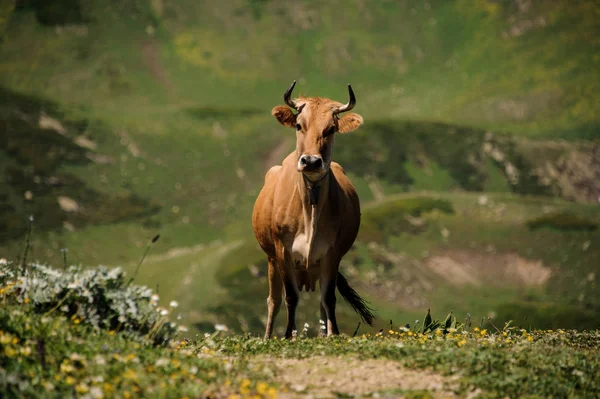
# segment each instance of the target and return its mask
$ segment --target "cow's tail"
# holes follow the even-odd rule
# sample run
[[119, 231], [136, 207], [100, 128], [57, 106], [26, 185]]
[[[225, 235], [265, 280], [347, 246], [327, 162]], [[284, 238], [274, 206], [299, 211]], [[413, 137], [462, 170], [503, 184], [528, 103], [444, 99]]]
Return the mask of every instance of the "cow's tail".
[[366, 301], [351, 287], [346, 279], [342, 274], [338, 272], [337, 281], [337, 287], [340, 293], [344, 299], [360, 316], [363, 321], [372, 327], [375, 317], [372, 312], [373, 311], [368, 305]]

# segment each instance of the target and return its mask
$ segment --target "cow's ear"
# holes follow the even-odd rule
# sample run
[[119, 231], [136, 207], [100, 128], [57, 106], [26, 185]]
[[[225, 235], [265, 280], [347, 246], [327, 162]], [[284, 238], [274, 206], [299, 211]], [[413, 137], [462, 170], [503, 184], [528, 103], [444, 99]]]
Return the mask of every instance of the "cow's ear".
[[359, 114], [353, 113], [348, 113], [339, 119], [338, 124], [338, 132], [343, 134], [344, 133], [348, 133], [353, 131], [360, 127], [363, 123], [363, 118]]
[[295, 127], [296, 123], [296, 116], [288, 106], [277, 106], [272, 109], [271, 114], [283, 125], [287, 127]]

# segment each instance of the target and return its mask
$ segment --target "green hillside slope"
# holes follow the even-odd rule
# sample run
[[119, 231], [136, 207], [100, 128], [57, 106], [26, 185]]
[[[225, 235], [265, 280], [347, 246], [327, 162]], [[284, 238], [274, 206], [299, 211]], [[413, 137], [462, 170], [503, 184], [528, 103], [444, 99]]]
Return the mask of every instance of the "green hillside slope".
[[[572, 326], [597, 325], [598, 296], [598, 199], [600, 195], [600, 71], [599, 6], [593, 1], [474, 1], [328, 2], [304, 1], [287, 4], [271, 1], [53, 1], [18, 0], [15, 7], [0, 5], [0, 258], [21, 258], [30, 215], [34, 215], [29, 258], [62, 265], [63, 248], [68, 248], [68, 263], [120, 265], [133, 271], [148, 241], [157, 233], [162, 234], [142, 268], [141, 281], [180, 301], [183, 316], [202, 331], [223, 320], [236, 328], [259, 332], [265, 312], [264, 260], [251, 233], [250, 212], [266, 171], [293, 149], [293, 133], [282, 128], [268, 114], [292, 79], [298, 79], [297, 94], [328, 96], [343, 101], [347, 82], [354, 86], [365, 127], [337, 140], [335, 156], [358, 188], [365, 216], [359, 242], [345, 263], [353, 282], [380, 311], [381, 319], [414, 320], [427, 306], [500, 318], [525, 317], [546, 328], [552, 320]], [[309, 321], [317, 315], [314, 297], [300, 314]], [[355, 317], [343, 308], [345, 329], [354, 329]]]

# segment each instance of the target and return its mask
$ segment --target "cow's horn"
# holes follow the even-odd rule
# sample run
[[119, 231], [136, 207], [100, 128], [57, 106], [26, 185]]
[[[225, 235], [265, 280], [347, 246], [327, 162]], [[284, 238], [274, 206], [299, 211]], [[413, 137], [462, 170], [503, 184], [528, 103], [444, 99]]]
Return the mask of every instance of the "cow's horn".
[[293, 82], [286, 91], [284, 95], [284, 100], [287, 105], [292, 108], [296, 110], [297, 110], [297, 108], [295, 102], [290, 98], [291, 96], [291, 94], [295, 86], [296, 82], [296, 80], [293, 81]]
[[348, 103], [337, 108], [333, 110], [333, 115], [336, 115], [340, 113], [348, 111], [352, 109], [353, 109], [356, 104], [356, 99], [354, 93], [350, 84], [348, 84], [348, 89], [350, 98]]

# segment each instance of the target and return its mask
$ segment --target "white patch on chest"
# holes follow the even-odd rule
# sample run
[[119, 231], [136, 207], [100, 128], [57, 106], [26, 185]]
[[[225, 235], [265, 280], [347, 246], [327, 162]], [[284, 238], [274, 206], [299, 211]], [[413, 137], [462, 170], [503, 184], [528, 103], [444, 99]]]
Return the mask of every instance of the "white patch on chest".
[[[299, 265], [300, 268], [305, 268], [306, 262], [309, 252], [309, 240], [306, 234], [300, 233], [294, 240], [292, 247], [292, 255], [294, 263]], [[329, 249], [329, 245], [326, 240], [319, 236], [318, 231], [314, 240], [312, 251], [310, 255], [310, 265], [307, 267], [316, 267], [319, 261], [323, 260]]]

